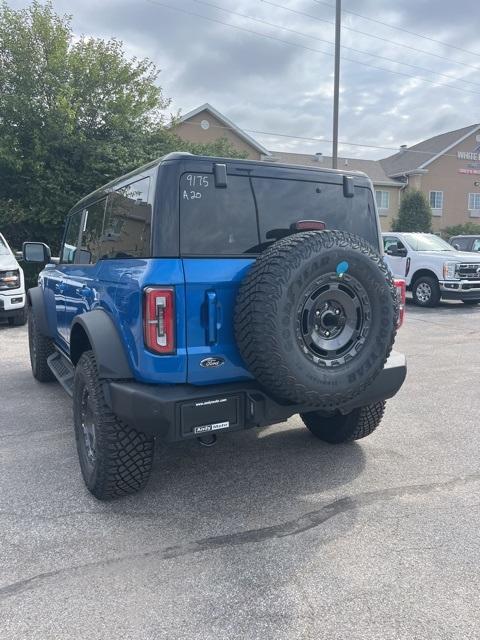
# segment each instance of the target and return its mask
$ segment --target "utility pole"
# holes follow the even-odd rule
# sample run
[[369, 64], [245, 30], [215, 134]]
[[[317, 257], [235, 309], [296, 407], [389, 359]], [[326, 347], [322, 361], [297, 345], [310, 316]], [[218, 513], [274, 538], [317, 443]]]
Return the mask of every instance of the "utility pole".
[[336, 169], [338, 164], [338, 130], [339, 108], [339, 96], [340, 74], [340, 50], [341, 28], [341, 0], [336, 0], [335, 36], [335, 50], [334, 73], [334, 92], [333, 115], [333, 138], [332, 161], [332, 168]]

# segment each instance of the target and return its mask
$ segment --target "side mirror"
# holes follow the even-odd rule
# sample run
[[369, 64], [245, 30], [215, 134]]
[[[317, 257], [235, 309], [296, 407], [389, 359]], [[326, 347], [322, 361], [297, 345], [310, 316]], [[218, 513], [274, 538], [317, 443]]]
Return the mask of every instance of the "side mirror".
[[386, 254], [390, 256], [399, 257], [407, 257], [407, 250], [404, 248], [400, 248], [396, 246], [392, 245], [386, 250]]
[[51, 253], [50, 249], [46, 244], [39, 242], [23, 242], [22, 252], [24, 261], [28, 263], [40, 263], [45, 264], [51, 261]]

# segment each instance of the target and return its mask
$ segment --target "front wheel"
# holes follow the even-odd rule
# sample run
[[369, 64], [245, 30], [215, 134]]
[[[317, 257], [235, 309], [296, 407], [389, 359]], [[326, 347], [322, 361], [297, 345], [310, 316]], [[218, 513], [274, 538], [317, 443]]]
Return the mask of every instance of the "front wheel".
[[28, 329], [29, 351], [31, 367], [34, 378], [41, 382], [50, 382], [56, 379], [48, 364], [48, 357], [54, 353], [55, 349], [52, 339], [44, 335], [40, 332], [33, 307], [30, 307], [28, 313]]
[[412, 286], [412, 294], [414, 302], [419, 306], [426, 307], [434, 307], [438, 305], [441, 296], [439, 284], [435, 277], [431, 276], [421, 276], [415, 280]]
[[22, 326], [26, 324], [27, 320], [27, 311], [26, 306], [25, 308], [21, 310], [22, 311], [18, 313], [14, 316], [8, 318], [8, 322], [10, 326]]
[[132, 428], [121, 422], [110, 410], [105, 401], [102, 386], [98, 377], [95, 359], [92, 350], [83, 353], [75, 369], [73, 401], [74, 424], [77, 448], [81, 470], [86, 486], [93, 495], [101, 501], [137, 492], [145, 486], [149, 478], [152, 466], [154, 453], [154, 438]]
[[384, 413], [386, 401], [381, 401], [358, 408], [345, 415], [340, 414], [330, 415], [317, 411], [300, 414], [306, 427], [319, 439], [332, 444], [338, 444], [357, 440], [365, 437], [369, 435], [377, 428], [381, 421]]

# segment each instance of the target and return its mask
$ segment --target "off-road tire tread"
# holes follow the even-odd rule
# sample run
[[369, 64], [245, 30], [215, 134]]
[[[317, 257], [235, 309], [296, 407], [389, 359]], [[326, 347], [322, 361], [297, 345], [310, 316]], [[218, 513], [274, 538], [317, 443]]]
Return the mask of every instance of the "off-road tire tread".
[[[248, 368], [255, 378], [275, 395], [295, 402], [328, 407], [338, 406], [350, 400], [367, 388], [381, 371], [391, 351], [395, 339], [398, 314], [398, 300], [391, 273], [382, 258], [367, 241], [351, 233], [339, 231], [310, 231], [289, 236], [271, 245], [257, 260], [248, 273], [238, 292], [234, 318], [234, 327], [237, 344], [241, 354]], [[278, 291], [287, 286], [292, 270], [313, 254], [334, 247], [355, 250], [369, 257], [382, 273], [390, 290], [395, 311], [390, 337], [383, 361], [379, 362], [366, 378], [361, 387], [352, 393], [321, 394], [310, 391], [290, 375], [283, 361], [275, 340], [271, 337], [274, 333], [273, 324], [278, 313], [276, 300]]]
[[345, 416], [339, 414], [329, 417], [325, 417], [315, 412], [300, 415], [306, 427], [318, 438], [332, 444], [337, 444], [354, 441], [365, 437], [369, 435], [379, 426], [384, 414], [386, 403], [385, 401], [380, 401], [354, 410], [349, 414]]
[[[33, 377], [40, 382], [51, 382], [56, 380], [56, 379], [48, 364], [47, 359], [55, 350], [53, 340], [40, 332], [37, 325], [33, 308], [31, 306], [28, 311], [28, 329], [29, 337], [30, 359]], [[35, 341], [36, 353], [34, 364], [33, 356], [30, 344], [30, 340]]]
[[[95, 497], [101, 500], [108, 500], [140, 491], [147, 483], [152, 469], [154, 454], [154, 438], [125, 424], [110, 410], [105, 401], [102, 385], [98, 378], [96, 362], [92, 351], [87, 351], [82, 354], [76, 368], [75, 374], [74, 389], [78, 386], [78, 377], [83, 374], [93, 399], [97, 415], [96, 431], [97, 463], [97, 472], [94, 484], [89, 484], [82, 467], [82, 473], [88, 488]], [[75, 390], [74, 393], [74, 417], [76, 421], [75, 408]]]

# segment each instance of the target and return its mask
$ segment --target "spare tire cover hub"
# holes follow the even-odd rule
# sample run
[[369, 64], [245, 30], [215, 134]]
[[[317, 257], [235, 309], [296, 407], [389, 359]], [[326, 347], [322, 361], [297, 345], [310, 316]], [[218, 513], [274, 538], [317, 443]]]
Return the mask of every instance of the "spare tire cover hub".
[[331, 366], [341, 364], [356, 354], [362, 347], [369, 332], [371, 304], [365, 289], [357, 279], [344, 273], [341, 278], [335, 273], [328, 273], [307, 287], [297, 313], [297, 339], [305, 355], [318, 365]]

